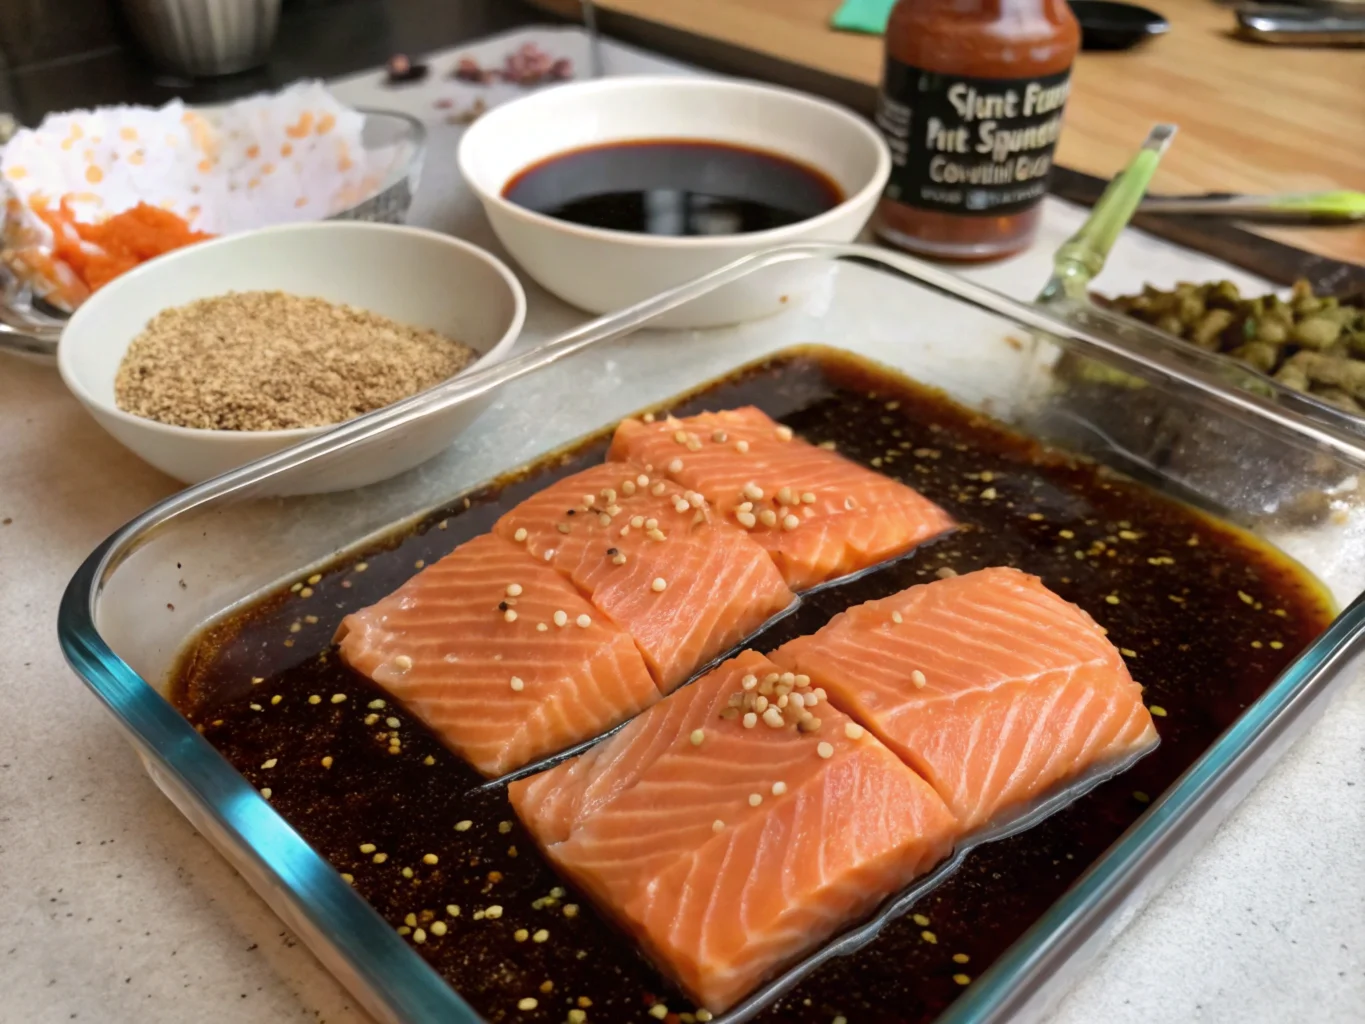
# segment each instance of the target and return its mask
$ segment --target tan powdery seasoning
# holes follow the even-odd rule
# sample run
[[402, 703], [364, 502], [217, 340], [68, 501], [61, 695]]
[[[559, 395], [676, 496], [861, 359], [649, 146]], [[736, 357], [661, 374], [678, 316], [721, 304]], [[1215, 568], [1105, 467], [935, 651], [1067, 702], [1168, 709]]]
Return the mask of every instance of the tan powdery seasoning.
[[230, 293], [161, 311], [129, 346], [115, 381], [115, 400], [123, 411], [173, 425], [197, 428], [255, 431], [300, 428], [338, 423], [379, 408], [426, 389], [466, 368], [479, 355], [470, 347], [429, 330], [404, 325], [365, 310], [275, 291]]

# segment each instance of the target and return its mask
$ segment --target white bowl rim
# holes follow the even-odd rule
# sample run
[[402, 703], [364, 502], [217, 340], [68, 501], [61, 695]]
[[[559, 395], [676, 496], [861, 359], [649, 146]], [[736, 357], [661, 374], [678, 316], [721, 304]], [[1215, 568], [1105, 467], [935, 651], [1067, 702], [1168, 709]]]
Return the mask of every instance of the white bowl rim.
[[[119, 276], [80, 305], [63, 327], [63, 337], [108, 294], [115, 293], [123, 280], [157, 273], [175, 262], [177, 257], [215, 247], [226, 246], [263, 235], [312, 231], [369, 233], [382, 232], [428, 238], [461, 250], [490, 266], [506, 282], [513, 299], [513, 315], [506, 331], [487, 351], [447, 380], [453, 380], [466, 372], [501, 359], [515, 343], [523, 328], [527, 310], [527, 301], [521, 282], [505, 263], [486, 250], [463, 239], [425, 228], [376, 222], [324, 220], [281, 224], [223, 236], [163, 254]], [[190, 439], [234, 439], [298, 441], [316, 436], [341, 424], [273, 430], [251, 431], [183, 427], [136, 415], [95, 397], [79, 380], [67, 354], [70, 350], [59, 341], [57, 355], [58, 370], [66, 386], [81, 402], [125, 423], [158, 432], [166, 436]]]
[[[656, 75], [623, 75], [565, 84], [537, 92], [496, 107], [481, 116], [461, 137], [457, 151], [457, 163], [462, 177], [485, 205], [491, 204], [503, 212], [538, 225], [583, 238], [667, 249], [720, 248], [748, 251], [802, 238], [809, 231], [836, 220], [852, 207], [877, 197], [885, 186], [891, 167], [891, 153], [884, 139], [871, 123], [836, 103], [796, 90], [741, 79]], [[586, 226], [548, 216], [512, 203], [497, 192], [489, 191], [471, 171], [469, 154], [484, 134], [494, 133], [499, 119], [518, 107], [548, 101], [568, 90], [583, 94], [665, 84], [672, 90], [719, 90], [740, 93], [771, 93], [839, 117], [863, 135], [877, 155], [877, 165], [867, 184], [824, 212], [780, 227], [733, 234], [694, 236], [662, 236]], [[667, 133], [661, 131], [654, 137], [667, 138]]]

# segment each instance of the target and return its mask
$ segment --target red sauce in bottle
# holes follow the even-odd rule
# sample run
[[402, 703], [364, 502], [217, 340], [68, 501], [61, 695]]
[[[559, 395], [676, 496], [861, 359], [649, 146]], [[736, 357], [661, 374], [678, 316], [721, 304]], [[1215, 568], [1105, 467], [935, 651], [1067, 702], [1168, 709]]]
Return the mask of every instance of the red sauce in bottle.
[[886, 30], [886, 62], [876, 118], [893, 151], [893, 170], [874, 222], [878, 236], [895, 245], [927, 256], [980, 261], [1002, 257], [1026, 248], [1036, 230], [1068, 89], [1070, 68], [1079, 46], [1079, 28], [1066, 0], [898, 0]]

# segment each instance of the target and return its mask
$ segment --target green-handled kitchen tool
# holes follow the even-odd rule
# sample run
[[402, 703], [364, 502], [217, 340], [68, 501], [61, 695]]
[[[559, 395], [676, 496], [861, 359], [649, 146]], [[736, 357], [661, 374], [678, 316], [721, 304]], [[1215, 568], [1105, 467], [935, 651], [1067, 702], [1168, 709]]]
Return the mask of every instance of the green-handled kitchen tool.
[[1141, 149], [1127, 167], [1112, 179], [1080, 229], [1055, 252], [1053, 275], [1038, 296], [1037, 302], [1044, 303], [1062, 296], [1085, 301], [1090, 283], [1100, 272], [1116, 240], [1133, 216], [1144, 196], [1162, 155], [1178, 129], [1173, 124], [1157, 124], [1149, 133]]

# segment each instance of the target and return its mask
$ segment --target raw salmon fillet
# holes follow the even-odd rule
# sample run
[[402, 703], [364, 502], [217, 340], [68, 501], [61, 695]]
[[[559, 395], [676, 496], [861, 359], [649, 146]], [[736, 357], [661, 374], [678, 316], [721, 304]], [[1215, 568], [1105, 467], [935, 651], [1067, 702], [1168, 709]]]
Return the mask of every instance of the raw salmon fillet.
[[1157, 741], [1153, 722], [1120, 654], [1086, 612], [1049, 591], [1036, 577], [1008, 568], [991, 568], [919, 586], [844, 611], [816, 633], [790, 641], [771, 656], [785, 670], [808, 674], [833, 703], [870, 729], [935, 788], [968, 831], [1094, 766], [1122, 758]]
[[[556, 865], [611, 913], [689, 994], [713, 1013], [728, 1008], [762, 982], [862, 916], [946, 856], [958, 831], [956, 820], [935, 791], [870, 734], [822, 701], [799, 709], [791, 697], [811, 693], [808, 680], [785, 676], [766, 657], [747, 650], [660, 702], [606, 741], [546, 772], [512, 783], [508, 791], [516, 811]], [[774, 727], [758, 717], [746, 728], [742, 700], [778, 700], [785, 682], [794, 688]], [[821, 721], [817, 731], [802, 731], [795, 722], [808, 715]]]
[[493, 532], [556, 568], [579, 588], [602, 615], [633, 637], [660, 688], [667, 693], [712, 659], [732, 649], [795, 599], [767, 552], [742, 529], [716, 516], [702, 497], [662, 478], [653, 479], [631, 463], [612, 462], [566, 477], [524, 501], [497, 521]]
[[603, 618], [557, 571], [503, 539], [487, 534], [466, 542], [379, 602], [344, 618], [337, 633], [343, 660], [387, 690], [484, 775], [496, 776], [596, 735], [656, 702], [660, 695], [631, 637]]
[[609, 459], [628, 459], [704, 495], [721, 516], [744, 527], [770, 553], [792, 590], [801, 590], [893, 558], [954, 526], [947, 512], [899, 482], [797, 438], [758, 409], [747, 407], [678, 419], [671, 417], [651, 423], [636, 419], [624, 420], [616, 430]]

